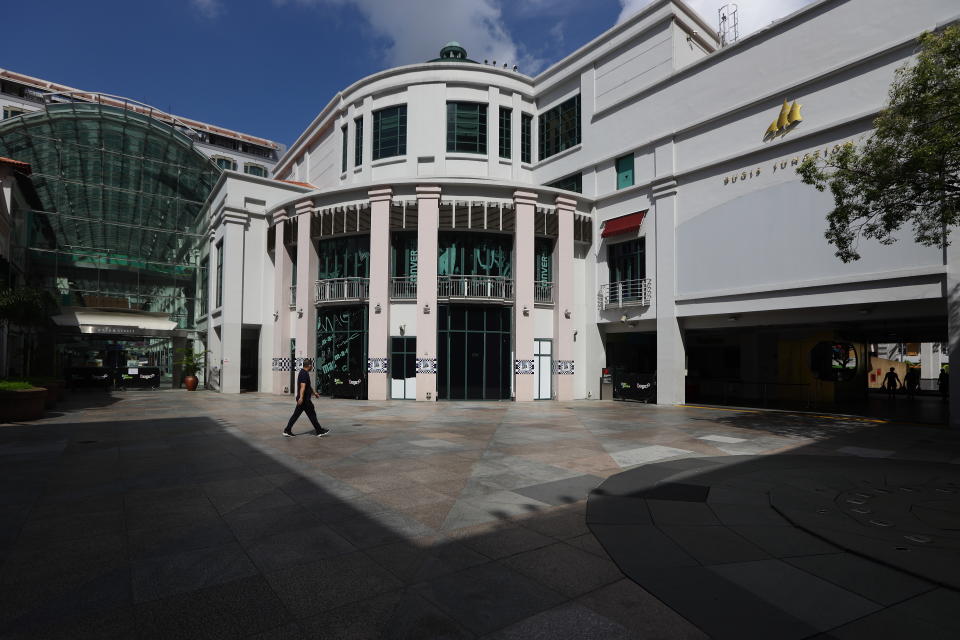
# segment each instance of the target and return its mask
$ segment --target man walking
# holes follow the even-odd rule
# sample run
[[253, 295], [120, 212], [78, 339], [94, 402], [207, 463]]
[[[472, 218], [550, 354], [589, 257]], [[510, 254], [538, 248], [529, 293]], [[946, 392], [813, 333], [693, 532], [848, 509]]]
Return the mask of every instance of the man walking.
[[318, 393], [313, 390], [309, 373], [313, 368], [313, 361], [305, 359], [301, 370], [298, 375], [297, 382], [296, 407], [283, 432], [283, 436], [288, 437], [296, 436], [292, 431], [292, 427], [302, 413], [306, 413], [315, 430], [315, 436], [321, 437], [328, 434], [329, 430], [324, 428], [319, 424], [311, 397], [319, 397]]

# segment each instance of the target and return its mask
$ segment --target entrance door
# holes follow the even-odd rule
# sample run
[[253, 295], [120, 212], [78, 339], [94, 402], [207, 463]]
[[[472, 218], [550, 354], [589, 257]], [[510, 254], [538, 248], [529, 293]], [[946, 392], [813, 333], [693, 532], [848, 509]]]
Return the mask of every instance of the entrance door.
[[511, 368], [510, 341], [511, 319], [509, 307], [500, 307], [473, 305], [441, 305], [438, 314], [438, 395], [439, 399], [505, 400], [510, 398]]
[[534, 352], [534, 372], [536, 383], [536, 388], [535, 399], [542, 400], [552, 399], [552, 340], [548, 339], [535, 339]]
[[391, 337], [391, 346], [390, 372], [391, 380], [391, 399], [416, 399], [416, 337]]

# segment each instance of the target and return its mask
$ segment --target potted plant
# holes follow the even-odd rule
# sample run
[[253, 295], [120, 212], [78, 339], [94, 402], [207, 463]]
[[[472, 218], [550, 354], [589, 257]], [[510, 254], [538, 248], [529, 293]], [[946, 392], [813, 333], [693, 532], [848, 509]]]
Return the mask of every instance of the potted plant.
[[47, 389], [34, 387], [30, 382], [19, 380], [1, 380], [0, 385], [0, 422], [7, 422], [38, 419], [43, 416], [48, 393]]
[[183, 375], [183, 382], [188, 391], [195, 391], [199, 383], [196, 373], [204, 367], [206, 351], [196, 352], [191, 347], [182, 351], [182, 359], [174, 364], [182, 365]]

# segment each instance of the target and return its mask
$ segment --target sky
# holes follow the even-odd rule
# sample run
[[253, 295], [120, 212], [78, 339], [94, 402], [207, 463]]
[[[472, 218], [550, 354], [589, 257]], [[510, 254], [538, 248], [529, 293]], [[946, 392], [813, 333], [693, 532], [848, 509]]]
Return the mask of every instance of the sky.
[[[518, 65], [520, 71], [533, 76], [652, 2], [648, 0], [166, 0], [159, 2], [144, 0], [29, 0], [4, 7], [5, 28], [0, 43], [0, 67], [81, 89], [125, 96], [169, 112], [285, 143], [289, 146], [336, 93], [363, 77], [389, 67], [424, 61], [437, 56], [442, 45], [453, 39], [463, 44], [471, 58]], [[739, 0], [741, 38], [814, 0]], [[686, 0], [712, 26], [723, 0]]]

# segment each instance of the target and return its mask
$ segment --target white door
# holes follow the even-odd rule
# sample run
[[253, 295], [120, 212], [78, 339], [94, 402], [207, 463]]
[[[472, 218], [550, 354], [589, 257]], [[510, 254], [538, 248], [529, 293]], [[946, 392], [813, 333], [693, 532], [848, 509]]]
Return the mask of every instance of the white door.
[[535, 399], [552, 399], [552, 340], [548, 339], [536, 339], [534, 347], [534, 373], [536, 381], [536, 388]]

